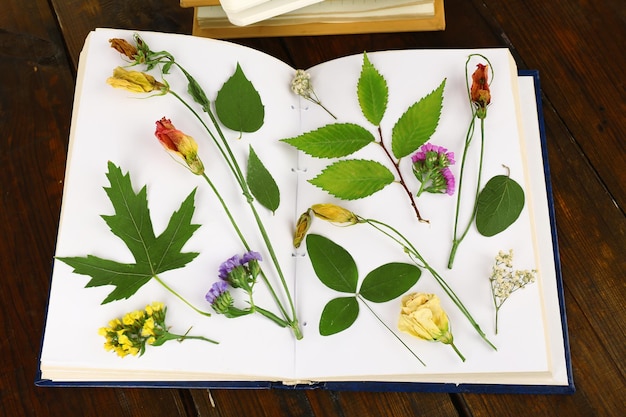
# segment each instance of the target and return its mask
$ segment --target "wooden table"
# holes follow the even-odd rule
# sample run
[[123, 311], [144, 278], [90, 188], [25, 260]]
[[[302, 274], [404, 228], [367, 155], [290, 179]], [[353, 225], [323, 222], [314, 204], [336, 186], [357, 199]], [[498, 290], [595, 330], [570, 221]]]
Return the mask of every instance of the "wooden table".
[[[392, 48], [509, 46], [521, 67], [540, 70], [548, 147], [554, 193], [576, 393], [568, 396], [340, 392], [273, 390], [266, 391], [92, 388], [69, 389], [35, 388], [34, 383], [60, 207], [76, 68], [85, 35], [98, 26], [191, 33], [192, 11], [179, 8], [177, 0], [2, 0], [0, 7], [0, 253], [2, 325], [0, 395], [0, 414], [10, 416], [333, 416], [571, 416], [624, 416], [626, 349], [625, 187], [626, 91], [626, 9], [622, 0], [587, 1], [583, 0], [446, 0], [447, 29], [443, 32], [238, 40], [244, 44], [267, 52], [299, 68], [344, 55]], [[72, 323], [67, 323], [68, 349], [72, 349]]]

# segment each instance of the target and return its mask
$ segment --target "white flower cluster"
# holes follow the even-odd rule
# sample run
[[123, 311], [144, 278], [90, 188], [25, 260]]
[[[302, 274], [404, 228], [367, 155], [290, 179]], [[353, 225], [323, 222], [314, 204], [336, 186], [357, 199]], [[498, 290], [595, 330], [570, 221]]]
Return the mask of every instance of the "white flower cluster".
[[310, 79], [310, 75], [303, 70], [297, 70], [293, 80], [292, 79], [291, 88], [294, 93], [305, 98], [310, 99], [313, 91], [311, 86]]
[[491, 274], [490, 278], [493, 295], [498, 300], [495, 305], [499, 308], [502, 304], [513, 292], [526, 286], [526, 285], [535, 281], [537, 270], [513, 270], [513, 251], [509, 249], [509, 252], [500, 251], [496, 257], [496, 261]]

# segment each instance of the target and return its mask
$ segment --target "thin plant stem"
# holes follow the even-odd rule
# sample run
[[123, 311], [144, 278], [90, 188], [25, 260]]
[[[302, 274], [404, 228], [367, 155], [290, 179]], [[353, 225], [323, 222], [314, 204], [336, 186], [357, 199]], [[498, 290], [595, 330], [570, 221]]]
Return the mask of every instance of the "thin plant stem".
[[187, 300], [172, 288], [169, 286], [162, 280], [156, 275], [153, 275], [153, 278], [158, 282], [171, 293], [174, 295], [195, 311], [202, 315], [209, 317], [211, 316], [211, 313], [203, 311], [199, 309], [193, 305]]
[[390, 327], [378, 316], [364, 299], [359, 295], [357, 295], [358, 299], [365, 305], [374, 316], [392, 335], [411, 353], [422, 365], [427, 366], [412, 350], [394, 331], [392, 331]]

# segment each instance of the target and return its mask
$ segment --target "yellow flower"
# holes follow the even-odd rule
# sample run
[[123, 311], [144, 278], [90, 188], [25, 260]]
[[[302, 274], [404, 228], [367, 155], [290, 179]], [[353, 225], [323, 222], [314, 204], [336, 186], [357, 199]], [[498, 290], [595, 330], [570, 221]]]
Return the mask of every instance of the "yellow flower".
[[154, 336], [155, 334], [154, 329], [155, 325], [153, 317], [149, 317], [144, 323], [143, 327], [141, 331], [141, 336], [145, 337], [150, 336]]
[[336, 223], [346, 223], [355, 224], [359, 222], [358, 217], [352, 212], [344, 208], [334, 204], [315, 204], [310, 207], [315, 216], [324, 220]]
[[453, 340], [453, 336], [449, 330], [449, 323], [447, 315], [440, 305], [440, 300], [435, 294], [417, 293], [413, 293], [404, 296], [402, 299], [402, 305], [398, 328], [402, 331], [419, 338], [426, 340], [438, 341], [447, 344], [451, 344]]
[[143, 93], [155, 91], [161, 91], [164, 89], [165, 85], [159, 82], [152, 76], [146, 73], [135, 71], [128, 71], [121, 67], [114, 68], [113, 76], [106, 80], [108, 84], [115, 88], [120, 88], [137, 93]]
[[311, 217], [308, 210], [300, 216], [297, 222], [296, 226], [296, 230], [294, 234], [293, 244], [295, 248], [299, 248], [300, 245], [310, 227], [310, 223]]
[[151, 304], [146, 306], [145, 310], [148, 316], [152, 316], [155, 312], [160, 312], [163, 308], [163, 303], [159, 302], [154, 302]]

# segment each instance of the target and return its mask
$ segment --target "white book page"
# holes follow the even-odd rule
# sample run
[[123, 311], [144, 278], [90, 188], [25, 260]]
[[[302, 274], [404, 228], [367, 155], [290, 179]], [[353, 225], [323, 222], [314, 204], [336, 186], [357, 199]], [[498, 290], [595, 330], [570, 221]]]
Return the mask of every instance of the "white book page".
[[269, 0], [252, 7], [236, 9], [231, 9], [228, 1], [221, 2], [221, 6], [228, 18], [234, 25], [243, 26], [251, 24], [304, 7], [321, 1], [323, 0]]
[[[400, 300], [369, 305], [391, 330], [425, 362], [422, 366], [395, 337], [375, 317], [362, 302], [356, 322], [344, 332], [331, 336], [320, 336], [318, 330], [320, 315], [326, 303], [333, 298], [346, 295], [326, 288], [314, 275], [303, 244], [298, 262], [298, 302], [301, 319], [305, 324], [305, 342], [298, 344], [298, 378], [376, 379], [441, 380], [445, 382], [477, 381], [488, 374], [543, 373], [549, 371], [549, 364], [540, 284], [533, 284], [512, 295], [501, 309], [498, 335], [494, 335], [494, 311], [488, 279], [497, 251], [513, 249], [515, 269], [531, 269], [539, 267], [528, 204], [517, 221], [504, 232], [489, 238], [479, 235], [473, 226], [459, 248], [453, 270], [446, 268], [451, 244], [456, 196], [424, 194], [417, 200], [422, 216], [430, 220], [430, 224], [418, 223], [406, 195], [399, 185], [393, 183], [374, 195], [361, 200], [339, 201], [307, 182], [331, 162], [300, 155], [299, 167], [301, 171], [297, 211], [302, 212], [315, 203], [337, 203], [362, 216], [386, 222], [402, 232], [411, 240], [426, 260], [450, 285], [497, 348], [497, 353], [484, 342], [428, 272], [424, 272], [412, 291], [437, 293], [450, 319], [455, 344], [468, 360], [462, 363], [450, 346], [416, 339], [397, 331]], [[411, 104], [432, 91], [446, 78], [442, 116], [436, 132], [429, 142], [454, 150], [457, 163], [451, 168], [458, 179], [463, 143], [470, 118], [465, 82], [464, 67], [469, 51], [446, 50], [442, 51], [398, 51], [367, 54], [372, 63], [386, 79], [389, 87], [389, 105], [381, 125], [384, 141], [390, 146], [391, 129], [399, 117]], [[487, 56], [493, 65], [496, 75], [491, 86], [492, 100], [486, 121], [486, 142], [483, 183], [493, 176], [506, 173], [502, 164], [510, 168], [511, 176], [529, 192], [521, 148], [515, 102], [516, 70], [510, 66], [510, 55], [506, 49], [477, 51]], [[339, 122], [351, 122], [366, 126], [375, 134], [376, 130], [361, 115], [356, 96], [356, 85], [362, 63], [362, 56], [352, 56], [316, 66], [310, 72], [315, 91], [324, 104], [339, 117]], [[360, 281], [372, 269], [389, 262], [411, 262], [399, 246], [366, 225], [336, 227], [315, 218], [310, 231], [328, 237], [348, 250], [358, 263]], [[479, 137], [470, 151], [462, 212], [463, 226], [473, 202], [471, 191], [475, 185]], [[331, 121], [319, 107], [307, 102], [303, 130], [312, 130]], [[377, 160], [388, 165], [379, 146], [369, 145], [351, 157]], [[410, 160], [401, 165], [405, 179], [416, 192], [418, 184], [410, 171]], [[540, 162], [531, 169], [542, 169]]]
[[[157, 235], [164, 229], [171, 215], [192, 190], [196, 189], [194, 223], [201, 225], [182, 250], [201, 254], [184, 268], [164, 272], [160, 278], [195, 306], [206, 311], [213, 311], [203, 297], [218, 277], [218, 266], [231, 256], [245, 252], [216, 198], [204, 180], [192, 174], [165, 151], [154, 136], [155, 122], [165, 116], [179, 129], [196, 139], [207, 174], [216, 184], [254, 249], [262, 253], [271, 280], [275, 280], [268, 252], [264, 251], [252, 217], [233, 179], [225, 174], [227, 168], [199, 122], [171, 95], [150, 98], [112, 87], [105, 82], [117, 65], [125, 65], [118, 52], [110, 48], [108, 40], [116, 37], [132, 40], [132, 31], [98, 30], [91, 34], [81, 60], [81, 88], [77, 94], [56, 253], [57, 257], [85, 256], [89, 254], [122, 262], [134, 262], [122, 241], [110, 232], [101, 215], [114, 213], [103, 187], [110, 186], [106, 177], [108, 160], [120, 166], [124, 173], [129, 172], [136, 192], [145, 185], [154, 229]], [[57, 259], [54, 267], [42, 359], [42, 370], [54, 368], [87, 368], [105, 370], [113, 375], [104, 378], [137, 378], [141, 371], [152, 372], [150, 378], [163, 379], [162, 373], [195, 373], [197, 378], [211, 379], [207, 375], [251, 374], [269, 379], [284, 378], [292, 373], [294, 341], [292, 333], [257, 315], [232, 320], [216, 314], [208, 318], [195, 312], [153, 280], [128, 299], [100, 305], [114, 286], [84, 288], [90, 277], [72, 273], [72, 268]], [[239, 133], [225, 129], [225, 133], [245, 172], [249, 145], [272, 172], [284, 198], [275, 216], [260, 207], [260, 213], [273, 239], [289, 285], [294, 287], [293, 260], [290, 247], [292, 224], [284, 220], [294, 216], [293, 199], [296, 184], [290, 161], [295, 161], [295, 151], [286, 146], [271, 146], [277, 138], [296, 134], [299, 126], [295, 97], [290, 90], [289, 81], [293, 71], [284, 63], [254, 50], [226, 42], [186, 36], [143, 33], [142, 38], [154, 50], [168, 50], [195, 77], [212, 102], [223, 83], [234, 73], [237, 63], [260, 93], [266, 109], [265, 124], [259, 131], [237, 140]], [[97, 331], [114, 318], [144, 307], [154, 301], [161, 301], [168, 307], [167, 322], [173, 333], [200, 335], [220, 341], [219, 346], [200, 341], [168, 342], [160, 347], [148, 347], [143, 357], [120, 357], [103, 349], [104, 339]], [[165, 77], [174, 92], [186, 97], [187, 84], [178, 70]], [[255, 303], [269, 310], [278, 311], [260, 282], [255, 288]], [[237, 296], [238, 307], [245, 308], [246, 298]], [[72, 334], [72, 348], [68, 349], [68, 328]], [[98, 372], [90, 372], [85, 378], [98, 379]]]

